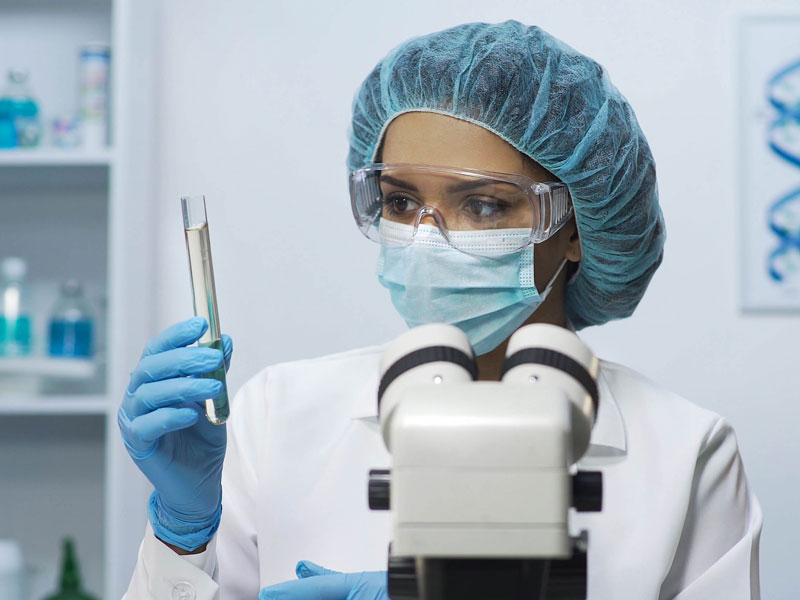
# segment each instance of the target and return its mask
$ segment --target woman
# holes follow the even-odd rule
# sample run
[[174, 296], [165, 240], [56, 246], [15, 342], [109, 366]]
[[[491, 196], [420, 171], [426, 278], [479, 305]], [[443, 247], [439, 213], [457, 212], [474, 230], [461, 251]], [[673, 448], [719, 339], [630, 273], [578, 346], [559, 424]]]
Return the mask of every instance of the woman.
[[[525, 323], [548, 323], [576, 329], [631, 315], [661, 260], [664, 235], [652, 155], [628, 103], [611, 84], [600, 66], [538, 29], [510, 21], [499, 25], [470, 24], [408, 41], [391, 52], [365, 80], [354, 102], [349, 158], [352, 207], [361, 231], [381, 245], [378, 275], [408, 325], [444, 321], [463, 328], [477, 352], [480, 379], [498, 379], [508, 337]], [[124, 441], [134, 461], [154, 485], [148, 524], [128, 598], [341, 598], [386, 598], [384, 571], [391, 524], [386, 513], [369, 513], [364, 499], [365, 475], [371, 469], [390, 462], [374, 423], [380, 347], [269, 367], [247, 383], [234, 400], [228, 429], [209, 425], [197, 404], [219, 392], [215, 381], [191, 377], [216, 369], [224, 358], [213, 350], [191, 347], [206, 327], [196, 318], [170, 328], [150, 342], [128, 388], [118, 415]], [[758, 543], [761, 526], [760, 507], [747, 486], [733, 431], [722, 418], [662, 390], [623, 366], [601, 363], [599, 412], [586, 459], [605, 474], [604, 511], [578, 516], [580, 527], [590, 531], [588, 598], [758, 598]], [[225, 361], [230, 361], [231, 343], [225, 339]], [[328, 571], [310, 560], [348, 574]]]

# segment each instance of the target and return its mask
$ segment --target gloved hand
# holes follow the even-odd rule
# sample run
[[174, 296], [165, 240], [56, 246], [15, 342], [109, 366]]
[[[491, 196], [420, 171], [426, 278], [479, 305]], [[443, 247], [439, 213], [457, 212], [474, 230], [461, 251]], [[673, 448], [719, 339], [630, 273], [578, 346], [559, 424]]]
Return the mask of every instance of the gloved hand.
[[[204, 401], [221, 393], [222, 384], [214, 379], [192, 377], [215, 371], [223, 361], [223, 353], [215, 349], [188, 346], [200, 338], [209, 326], [202, 317], [195, 317], [169, 328], [148, 342], [139, 363], [133, 372], [118, 414], [118, 422], [126, 448], [135, 463], [155, 488], [149, 503], [149, 519], [157, 537], [170, 544], [189, 550], [194, 550], [210, 540], [218, 528], [221, 511], [221, 475], [226, 446], [226, 426], [212, 424], [205, 418]], [[223, 335], [224, 361], [227, 370], [232, 352], [232, 340]]]
[[326, 569], [310, 561], [300, 561], [296, 568], [297, 580], [287, 581], [261, 589], [258, 600], [388, 600], [387, 587], [387, 571], [379, 571], [352, 573], [342, 573]]

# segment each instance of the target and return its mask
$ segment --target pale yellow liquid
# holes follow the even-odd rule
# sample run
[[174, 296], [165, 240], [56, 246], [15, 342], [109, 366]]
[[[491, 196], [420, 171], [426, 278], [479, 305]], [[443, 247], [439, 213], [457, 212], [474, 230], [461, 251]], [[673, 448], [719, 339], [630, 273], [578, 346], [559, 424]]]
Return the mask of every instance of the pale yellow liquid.
[[[195, 315], [204, 317], [210, 326], [197, 343], [201, 346], [214, 348], [222, 351], [221, 335], [216, 297], [209, 235], [207, 224], [200, 227], [185, 230], [187, 248], [189, 257]], [[224, 365], [203, 377], [214, 378], [222, 383], [223, 390], [218, 397], [206, 400], [206, 414], [209, 421], [214, 424], [223, 424], [229, 416], [229, 408], [225, 369]]]

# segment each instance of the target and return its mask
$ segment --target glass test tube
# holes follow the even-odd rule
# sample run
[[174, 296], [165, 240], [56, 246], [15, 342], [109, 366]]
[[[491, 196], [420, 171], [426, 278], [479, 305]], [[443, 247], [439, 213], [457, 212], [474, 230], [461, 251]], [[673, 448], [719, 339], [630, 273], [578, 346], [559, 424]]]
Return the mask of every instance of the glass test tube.
[[[189, 260], [195, 315], [204, 317], [208, 323], [208, 329], [198, 342], [199, 346], [208, 347], [223, 351], [216, 296], [209, 233], [204, 195], [181, 198], [186, 242]], [[224, 363], [220, 368], [203, 376], [216, 379], [222, 383], [223, 389], [218, 397], [206, 400], [206, 417], [212, 424], [221, 425], [226, 421], [229, 415], [229, 407]]]

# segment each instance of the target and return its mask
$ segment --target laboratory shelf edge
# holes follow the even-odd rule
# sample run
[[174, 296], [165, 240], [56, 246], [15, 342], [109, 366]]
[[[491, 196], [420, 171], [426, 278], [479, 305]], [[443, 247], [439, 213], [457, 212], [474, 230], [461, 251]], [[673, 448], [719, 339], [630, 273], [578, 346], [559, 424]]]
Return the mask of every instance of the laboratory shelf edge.
[[115, 153], [111, 149], [91, 151], [50, 148], [30, 150], [0, 150], [0, 167], [40, 166], [44, 167], [55, 166], [111, 166], [115, 161]]
[[29, 397], [25, 396], [6, 398], [0, 398], [0, 415], [33, 416], [104, 415], [110, 410], [111, 400], [104, 395], [76, 397], [70, 396], [48, 396], [44, 398], [40, 396]]
[[156, 167], [156, 99], [159, 17], [159, 0], [112, 0], [113, 85], [112, 90], [114, 159], [109, 176], [109, 254], [107, 279], [109, 296], [107, 390], [109, 399], [106, 416], [105, 537], [105, 588], [103, 597], [110, 600], [121, 598], [128, 586], [144, 530], [149, 485], [125, 452], [116, 420], [116, 410], [132, 369], [138, 361], [141, 350], [153, 329], [154, 317], [153, 267], [155, 262], [153, 234]]
[[92, 377], [101, 363], [98, 359], [45, 357], [34, 356], [36, 357], [4, 358], [0, 359], [0, 375], [23, 374], [56, 377], [71, 379], [84, 379]]

